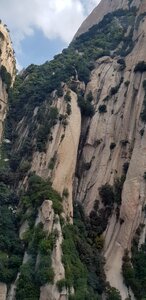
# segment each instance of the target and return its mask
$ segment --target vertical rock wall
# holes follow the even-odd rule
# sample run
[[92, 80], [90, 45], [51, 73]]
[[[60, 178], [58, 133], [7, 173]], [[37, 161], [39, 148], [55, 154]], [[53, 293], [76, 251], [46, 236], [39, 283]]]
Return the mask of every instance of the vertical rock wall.
[[[3, 66], [4, 66], [9, 74], [11, 75], [12, 79], [12, 83], [14, 82], [16, 69], [14, 53], [8, 30], [3, 24], [0, 24], [0, 69], [2, 65]], [[8, 97], [7, 92], [7, 88], [6, 84], [2, 81], [1, 74], [0, 77], [0, 142], [1, 142], [3, 127], [3, 123], [5, 119], [7, 110], [8, 108], [7, 99]]]
[[[106, 260], [106, 269], [107, 280], [115, 287], [120, 290], [121, 294], [123, 300], [128, 296], [128, 290], [124, 287], [121, 272], [122, 257], [125, 249], [131, 250], [131, 242], [137, 228], [143, 219], [142, 209], [145, 205], [146, 191], [143, 177], [146, 167], [146, 156], [145, 152], [146, 146], [146, 139], [145, 124], [141, 121], [140, 114], [143, 108], [143, 104], [145, 92], [143, 86], [143, 82], [146, 78], [146, 73], [134, 73], [134, 66], [141, 61], [146, 61], [146, 53], [145, 49], [146, 41], [146, 17], [144, 17], [137, 32], [135, 30], [133, 38], [136, 42], [132, 52], [125, 58], [126, 66], [125, 71], [120, 71], [118, 63], [118, 57], [112, 58], [106, 57], [102, 58], [97, 61], [96, 69], [92, 73], [91, 80], [87, 87], [87, 91], [91, 90], [94, 96], [95, 102], [96, 112], [89, 125], [86, 124], [84, 129], [87, 133], [83, 148], [80, 151], [78, 166], [79, 171], [76, 179], [75, 190], [75, 198], [82, 202], [87, 214], [92, 210], [94, 202], [100, 199], [98, 192], [99, 187], [107, 183], [113, 185], [115, 178], [121, 177], [123, 166], [125, 162], [129, 162], [129, 167], [123, 189], [119, 221], [113, 213], [105, 233], [105, 240], [104, 253]], [[107, 102], [105, 99], [110, 93], [111, 88], [116, 86], [120, 84], [119, 88], [116, 94], [111, 96]], [[107, 112], [100, 114], [98, 109], [101, 104], [106, 104]], [[145, 4], [142, 1], [139, 12], [145, 12]], [[90, 168], [88, 171], [82, 168], [85, 164], [90, 164]], [[115, 147], [112, 151], [110, 147], [111, 143], [115, 143]], [[140, 134], [141, 129], [144, 130], [144, 136]]]

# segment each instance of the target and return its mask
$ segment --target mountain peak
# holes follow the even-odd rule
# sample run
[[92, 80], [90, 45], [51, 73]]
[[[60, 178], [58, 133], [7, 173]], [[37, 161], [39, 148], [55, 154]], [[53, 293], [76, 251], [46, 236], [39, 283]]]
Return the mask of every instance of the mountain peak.
[[145, 5], [144, 1], [136, 0], [130, 1], [132, 0], [101, 0], [101, 2], [97, 6], [85, 20], [80, 27], [77, 32], [75, 36], [75, 38], [79, 36], [83, 33], [87, 31], [94, 25], [101, 21], [106, 14], [114, 11], [120, 9], [127, 9], [133, 6], [135, 6], [139, 8], [141, 5]]

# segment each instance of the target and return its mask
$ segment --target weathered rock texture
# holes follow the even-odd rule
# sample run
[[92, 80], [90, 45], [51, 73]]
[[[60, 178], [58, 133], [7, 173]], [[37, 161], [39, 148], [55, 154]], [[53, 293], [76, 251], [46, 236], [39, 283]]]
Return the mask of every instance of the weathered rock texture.
[[[140, 61], [146, 61], [146, 53], [145, 49], [146, 37], [146, 19], [145, 16], [143, 20], [140, 24], [138, 31], [135, 31], [133, 39], [137, 41], [132, 51], [126, 58], [126, 69], [121, 72], [117, 63], [117, 58], [104, 57], [98, 60], [95, 69], [92, 73], [91, 80], [87, 86], [87, 90], [92, 90], [94, 97], [99, 100], [95, 102], [96, 112], [90, 123], [84, 124], [87, 131], [86, 140], [79, 156], [78, 168], [82, 169], [82, 164], [91, 163], [90, 170], [78, 173], [75, 186], [75, 198], [82, 202], [85, 209], [88, 214], [91, 210], [95, 200], [99, 199], [98, 190], [100, 186], [106, 183], [113, 184], [115, 178], [121, 176], [123, 164], [129, 161], [129, 167], [122, 193], [122, 200], [119, 222], [113, 214], [105, 234], [105, 239], [104, 254], [106, 258], [106, 268], [107, 280], [114, 286], [120, 290], [123, 300], [128, 296], [128, 291], [124, 288], [121, 273], [121, 268], [122, 258], [125, 249], [130, 249], [133, 237], [138, 226], [143, 219], [142, 207], [145, 205], [145, 183], [143, 177], [144, 172], [146, 168], [146, 157], [145, 153], [146, 145], [146, 132], [142, 137], [140, 134], [140, 129], [145, 129], [145, 125], [141, 121], [140, 114], [142, 110], [144, 97], [143, 81], [146, 79], [146, 73], [134, 73], [134, 66]], [[102, 1], [99, 5], [87, 19], [83, 24], [79, 30], [78, 35], [85, 31], [94, 24], [101, 20], [102, 16], [109, 12], [122, 7], [127, 8], [128, 1], [116, 1]], [[106, 102], [102, 102], [109, 93], [110, 89], [118, 84], [123, 76], [123, 81], [117, 93]], [[138, 14], [146, 12], [146, 7], [144, 1], [133, 1], [132, 3], [139, 6], [139, 10]], [[106, 104], [107, 108], [107, 113], [103, 114], [99, 114], [98, 107], [102, 104]], [[110, 150], [110, 143], [115, 143], [115, 150]], [[125, 146], [121, 141], [127, 141]], [[124, 83], [130, 81], [128, 86]], [[124, 220], [121, 225], [120, 220]]]
[[[71, 110], [72, 112], [67, 121], [68, 123], [66, 127], [57, 123], [53, 130], [53, 138], [52, 143], [48, 142], [47, 153], [40, 153], [38, 152], [34, 154], [32, 165], [32, 170], [37, 172], [36, 173], [46, 179], [50, 174], [52, 179], [54, 189], [58, 191], [62, 195], [65, 188], [68, 192], [68, 197], [64, 199], [64, 211], [66, 212], [66, 216], [73, 217], [72, 198], [72, 194], [73, 180], [76, 164], [78, 147], [81, 128], [81, 117], [80, 110], [77, 104], [77, 95], [71, 91]], [[65, 114], [66, 110], [66, 104], [61, 97], [57, 102], [57, 107], [60, 114]], [[53, 171], [49, 172], [48, 166], [50, 161], [55, 156], [55, 163]]]
[[[3, 66], [5, 67], [8, 73], [10, 73], [10, 74], [12, 78], [12, 83], [13, 83], [15, 76], [15, 67], [16, 69], [15, 62], [14, 53], [8, 30], [6, 28], [3, 24], [0, 24], [0, 67]], [[2, 80], [0, 75], [0, 143], [1, 141], [2, 134], [3, 128], [3, 123], [5, 119], [7, 110], [7, 89], [6, 85]]]
[[6, 298], [7, 291], [7, 287], [6, 284], [0, 283], [0, 300], [5, 300]]
[[55, 216], [54, 213], [52, 206], [52, 201], [48, 200], [44, 201], [40, 209], [39, 216], [39, 221], [43, 223], [44, 227], [44, 230], [49, 234], [55, 231], [57, 232], [57, 237], [54, 249], [52, 255], [52, 266], [55, 274], [54, 278], [54, 282], [53, 285], [46, 285], [41, 288], [40, 296], [40, 300], [48, 300], [46, 299], [55, 300], [67, 300], [67, 292], [65, 289], [60, 293], [57, 288], [56, 283], [60, 280], [65, 278], [65, 272], [64, 267], [62, 263], [62, 250], [61, 246], [63, 240], [61, 227], [60, 223], [59, 218], [56, 214]]

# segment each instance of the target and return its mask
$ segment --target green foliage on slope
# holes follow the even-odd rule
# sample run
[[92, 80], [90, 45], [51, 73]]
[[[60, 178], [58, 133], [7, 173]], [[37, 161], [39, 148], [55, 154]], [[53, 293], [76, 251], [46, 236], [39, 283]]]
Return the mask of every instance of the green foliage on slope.
[[16, 193], [12, 188], [11, 184], [12, 182], [10, 177], [5, 170], [1, 170], [0, 173], [0, 281], [9, 284], [13, 282], [16, 278], [20, 266], [22, 262], [23, 249], [23, 245], [20, 240], [18, 232], [19, 230], [19, 221], [17, 215], [16, 210], [19, 200], [19, 199]]
[[38, 208], [40, 207], [44, 200], [52, 200], [54, 212], [60, 215], [62, 211], [61, 197], [51, 186], [50, 182], [45, 181], [37, 175], [31, 175], [28, 181], [28, 188], [26, 192], [21, 196], [19, 213], [19, 217], [22, 223], [27, 220], [29, 225], [29, 229], [25, 232], [23, 236], [23, 240], [28, 256], [28, 262], [22, 265], [20, 277], [19, 277], [17, 286], [16, 295], [16, 300], [24, 300], [39, 299], [40, 287], [48, 283], [53, 283], [54, 277], [54, 272], [52, 268], [52, 262], [51, 257], [53, 249], [55, 246], [57, 236], [57, 232], [53, 232], [48, 236], [46, 232], [44, 232], [43, 228], [43, 224], [39, 223], [38, 225], [35, 225], [35, 221], [37, 217], [38, 212]]
[[53, 283], [54, 277], [54, 272], [52, 268], [51, 254], [52, 254], [53, 247], [55, 244], [55, 235], [51, 234], [49, 237], [43, 230], [43, 225], [40, 223], [27, 231], [26, 231], [24, 235], [23, 240], [27, 246], [28, 259], [27, 262], [22, 265], [20, 272], [20, 276], [17, 282], [16, 296], [16, 300], [28, 300], [32, 299], [36, 300], [39, 299], [40, 291], [40, 287], [48, 283]]
[[86, 217], [82, 208], [81, 205], [76, 203], [74, 207], [74, 225], [65, 225], [63, 228], [63, 235], [64, 239], [62, 247], [63, 253], [63, 261], [65, 268], [65, 284], [68, 288], [75, 287], [75, 295], [70, 297], [70, 299], [75, 300], [86, 300], [90, 297], [94, 300], [100, 299], [100, 296], [106, 288], [106, 284], [104, 270], [104, 260], [101, 254], [101, 249], [98, 248], [97, 239], [96, 239], [98, 234], [95, 228], [92, 226], [91, 219]]
[[9, 90], [9, 87], [10, 89], [12, 79], [10, 74], [5, 67], [6, 66], [1, 65], [0, 70], [0, 76], [3, 82], [3, 83], [7, 85], [7, 90]]
[[143, 225], [141, 224], [137, 230], [135, 236], [133, 240], [132, 249], [132, 254], [131, 259], [127, 250], [123, 258], [123, 265], [122, 267], [124, 279], [126, 284], [129, 289], [129, 286], [132, 290], [136, 299], [138, 300], [142, 300], [146, 298], [146, 282], [145, 284], [146, 276], [146, 243], [145, 243], [139, 247], [139, 243], [140, 235], [141, 234], [143, 229]]
[[[25, 215], [27, 219], [28, 216], [28, 221], [32, 220], [35, 221], [35, 218], [37, 214], [37, 209], [42, 205], [43, 201], [47, 199], [52, 201], [53, 205], [53, 210], [54, 208], [55, 213], [60, 215], [63, 209], [62, 206], [62, 200], [60, 196], [52, 187], [50, 182], [44, 180], [40, 177], [34, 174], [29, 177], [28, 182], [28, 187], [27, 192], [26, 192], [21, 195], [20, 205], [21, 203], [21, 209], [20, 214], [23, 213], [23, 217]], [[26, 213], [29, 208], [29, 214]]]
[[75, 291], [74, 295], [70, 295], [69, 300], [86, 300], [90, 299], [95, 300], [102, 300], [102, 293], [104, 292], [107, 300], [121, 300], [120, 294], [115, 288], [111, 288], [106, 281], [104, 270], [104, 264], [105, 262], [102, 253], [102, 249], [104, 240], [101, 234], [98, 229], [99, 224], [95, 222], [94, 223], [93, 212], [89, 217], [85, 216], [84, 211], [80, 203], [74, 203], [74, 214], [73, 225], [67, 224], [63, 226], [63, 236], [64, 238], [62, 246], [63, 256], [63, 261], [65, 268], [65, 280], [58, 282], [58, 288], [62, 290], [64, 286], [67, 287], [71, 293], [71, 288], [74, 287]]
[[[13, 113], [14, 119], [20, 120], [23, 115], [27, 115], [28, 109], [30, 114], [36, 105], [40, 106], [52, 91], [60, 89], [61, 82], [68, 82], [72, 76], [75, 78], [77, 72], [79, 80], [87, 83], [90, 77], [90, 73], [94, 66], [94, 61], [98, 58], [105, 55], [110, 55], [109, 50], [115, 50], [120, 42], [124, 41], [124, 35], [127, 29], [127, 25], [133, 25], [135, 18], [135, 9], [132, 10], [119, 10], [113, 13], [107, 14], [100, 23], [94, 26], [87, 32], [81, 35], [79, 38], [72, 42], [68, 48], [63, 50], [61, 54], [55, 56], [53, 60], [40, 66], [31, 65], [25, 70], [21, 76], [18, 76], [13, 90], [10, 96], [11, 107], [14, 113], [17, 110], [15, 117]], [[128, 43], [126, 48], [128, 50]]]

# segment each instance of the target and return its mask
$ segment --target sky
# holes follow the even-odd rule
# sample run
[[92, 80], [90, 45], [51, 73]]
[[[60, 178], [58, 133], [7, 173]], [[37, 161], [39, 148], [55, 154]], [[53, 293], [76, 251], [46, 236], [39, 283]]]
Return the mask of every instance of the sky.
[[19, 70], [27, 66], [32, 63], [37, 64], [41, 64], [48, 60], [52, 59], [54, 55], [62, 51], [62, 49], [67, 47], [74, 35], [85, 18], [100, 1], [101, 0], [0, 0], [0, 18], [4, 24], [8, 26], [16, 55], [17, 67]]

